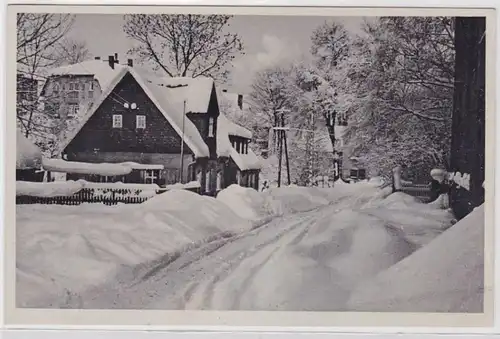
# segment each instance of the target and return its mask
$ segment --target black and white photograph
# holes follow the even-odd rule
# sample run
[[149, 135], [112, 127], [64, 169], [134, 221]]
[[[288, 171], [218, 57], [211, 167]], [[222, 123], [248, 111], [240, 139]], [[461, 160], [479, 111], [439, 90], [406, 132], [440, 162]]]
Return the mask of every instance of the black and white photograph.
[[486, 131], [489, 109], [487, 103], [488, 43], [492, 43], [487, 15], [385, 15], [328, 15], [328, 11], [318, 15], [234, 14], [207, 9], [203, 14], [184, 8], [182, 12], [157, 11], [47, 12], [39, 10], [14, 12], [16, 27], [15, 77], [6, 84], [16, 90], [8, 110], [16, 140], [6, 144], [16, 154], [14, 223], [15, 307], [20, 309], [201, 311], [340, 312], [483, 314], [490, 312], [491, 284], [484, 279], [491, 250], [486, 251], [486, 201], [493, 189]]

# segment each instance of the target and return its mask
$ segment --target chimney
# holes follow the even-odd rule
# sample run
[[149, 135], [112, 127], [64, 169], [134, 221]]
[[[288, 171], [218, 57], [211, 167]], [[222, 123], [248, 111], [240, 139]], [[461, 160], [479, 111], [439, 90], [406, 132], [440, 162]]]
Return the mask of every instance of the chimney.
[[238, 94], [238, 98], [237, 100], [239, 108], [242, 109], [243, 107], [243, 96], [242, 94]]
[[115, 63], [118, 63], [116, 64], [120, 63], [118, 61], [118, 53], [115, 53], [114, 55]]
[[97, 57], [96, 55], [95, 60], [100, 60], [101, 59], [98, 55]]
[[111, 56], [108, 56], [108, 61], [109, 65], [113, 70], [114, 68], [115, 60], [113, 55], [109, 55]]
[[127, 65], [130, 67], [133, 67], [133, 59], [128, 59], [127, 61]]

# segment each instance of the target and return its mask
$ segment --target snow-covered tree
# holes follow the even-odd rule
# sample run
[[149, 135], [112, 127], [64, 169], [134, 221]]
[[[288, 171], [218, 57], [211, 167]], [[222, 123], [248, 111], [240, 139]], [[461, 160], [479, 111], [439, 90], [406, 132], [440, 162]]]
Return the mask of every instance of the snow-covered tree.
[[65, 14], [54, 14], [20, 13], [17, 17], [17, 84], [18, 98], [16, 105], [17, 124], [22, 133], [38, 145], [47, 156], [51, 156], [60, 140], [60, 132], [67, 132], [75, 122], [63, 119], [56, 114], [57, 110], [50, 109], [50, 103], [57, 103], [61, 99], [56, 97], [40, 97], [41, 86], [46, 80], [45, 71], [50, 68], [70, 63], [83, 61], [88, 55], [85, 43], [66, 38], [72, 26], [75, 17]]
[[243, 44], [238, 34], [227, 32], [231, 15], [202, 15], [182, 14], [174, 15], [160, 14], [156, 15], [134, 14], [125, 16], [124, 30], [127, 36], [135, 40], [138, 44], [129, 52], [136, 55], [144, 62], [149, 62], [155, 70], [160, 70], [168, 76], [208, 76], [218, 79], [224, 79], [228, 73], [226, 68], [235, 57], [243, 51]]
[[422, 180], [428, 177], [431, 168], [445, 166], [449, 148], [453, 85], [453, 32], [450, 20], [446, 18], [430, 17], [382, 17], [377, 22], [366, 27], [367, 36], [357, 40], [348, 56], [339, 66], [336, 82], [342, 109], [347, 112], [349, 121], [346, 137], [354, 155], [359, 156], [371, 173], [389, 173], [395, 164], [407, 164], [410, 179]]
[[325, 22], [314, 30], [311, 39], [311, 52], [315, 59], [315, 62], [318, 68], [322, 69], [326, 74], [334, 72], [337, 65], [347, 57], [349, 52], [350, 39], [348, 33], [342, 25], [332, 21], [330, 22]]

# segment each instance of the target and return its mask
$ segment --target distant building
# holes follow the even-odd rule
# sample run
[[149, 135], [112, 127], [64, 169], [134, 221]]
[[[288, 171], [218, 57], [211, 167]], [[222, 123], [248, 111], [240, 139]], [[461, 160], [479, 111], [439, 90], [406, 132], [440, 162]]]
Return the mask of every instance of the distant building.
[[118, 64], [116, 55], [104, 60], [92, 60], [52, 70], [44, 88], [48, 97], [61, 99], [52, 102], [65, 117], [78, 116], [80, 120], [75, 130], [69, 133], [68, 138], [62, 141], [60, 151], [62, 158], [69, 161], [95, 163], [135, 163], [137, 168], [126, 176], [107, 177], [68, 173], [68, 179], [84, 179], [90, 181], [169, 184], [199, 180], [202, 194], [212, 194], [234, 183], [258, 189], [258, 174], [260, 169], [258, 159], [248, 146], [252, 136], [251, 132], [232, 122], [220, 112], [216, 88], [212, 79], [204, 77], [192, 78], [181, 78], [161, 77], [133, 66], [131, 60], [125, 65]]
[[37, 100], [38, 88], [38, 80], [31, 77], [20, 74], [17, 74], [16, 81], [17, 79], [16, 90], [16, 98], [18, 104], [24, 102], [34, 102]]

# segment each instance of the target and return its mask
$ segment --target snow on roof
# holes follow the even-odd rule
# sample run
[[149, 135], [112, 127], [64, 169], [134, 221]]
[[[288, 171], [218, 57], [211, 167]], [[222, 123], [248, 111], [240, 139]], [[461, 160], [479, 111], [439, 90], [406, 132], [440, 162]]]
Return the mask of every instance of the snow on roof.
[[256, 170], [261, 169], [261, 166], [260, 161], [253, 151], [250, 149], [248, 149], [248, 154], [244, 154], [238, 153], [232, 146], [231, 148], [230, 155], [233, 160], [241, 171], [250, 170]]
[[177, 102], [183, 103], [186, 99], [186, 113], [207, 113], [212, 91], [214, 84], [213, 79], [206, 77], [202, 77], [202, 76], [194, 78], [182, 77], [160, 77], [148, 76], [145, 72], [141, 72], [144, 76], [148, 77], [151, 82], [161, 87], [165, 87], [170, 94], [170, 96], [177, 98]]
[[67, 173], [92, 174], [106, 176], [110, 176], [127, 175], [132, 171], [132, 167], [126, 164], [120, 163], [93, 163], [77, 162], [67, 161], [60, 159], [43, 159], [43, 168], [48, 171]]
[[16, 157], [16, 169], [25, 169], [40, 168], [42, 161], [42, 154], [39, 148], [22, 134], [19, 130], [17, 130], [16, 143], [17, 156]]
[[114, 69], [110, 67], [107, 61], [99, 60], [88, 60], [75, 64], [64, 66], [59, 67], [49, 70], [47, 76], [77, 75], [84, 75], [93, 76], [98, 82], [103, 92], [109, 87], [113, 80], [126, 66], [118, 64], [114, 64]]
[[219, 114], [218, 125], [219, 129], [222, 122], [224, 133], [231, 136], [236, 136], [245, 138], [250, 139], [252, 138], [252, 132], [245, 128], [235, 123], [230, 120], [222, 113]]
[[233, 148], [229, 139], [229, 135], [236, 135], [235, 132], [246, 138], [251, 138], [251, 132], [240, 126], [232, 122], [222, 113], [219, 114], [217, 129], [217, 153], [219, 157], [231, 157], [238, 167], [242, 170], [259, 169], [261, 168], [260, 161], [252, 150], [248, 147], [248, 154], [240, 154]]
[[[186, 102], [186, 113], [203, 113], [207, 112], [210, 99], [211, 90], [213, 87], [213, 80], [208, 78], [201, 77], [197, 78], [173, 78], [157, 77], [147, 72], [126, 66], [120, 66], [118, 71], [108, 85], [97, 102], [90, 109], [81, 120], [79, 126], [69, 133], [67, 139], [62, 142], [59, 151], [62, 152], [109, 95], [122, 78], [128, 73], [132, 75], [178, 134], [180, 136], [184, 134], [184, 140], [186, 144], [196, 157], [205, 157], [209, 156], [209, 150], [195, 125], [188, 119], [183, 119], [184, 113], [184, 99]], [[104, 64], [110, 69], [109, 65]], [[184, 133], [182, 129], [184, 124]]]
[[[245, 98], [245, 95], [237, 93], [235, 93], [224, 91], [219, 89], [217, 92], [218, 98], [219, 98], [233, 110], [237, 111], [241, 110], [238, 105], [238, 99], [239, 95], [243, 95], [243, 98]], [[247, 108], [248, 104], [244, 99], [242, 103], [242, 108], [243, 110]]]

